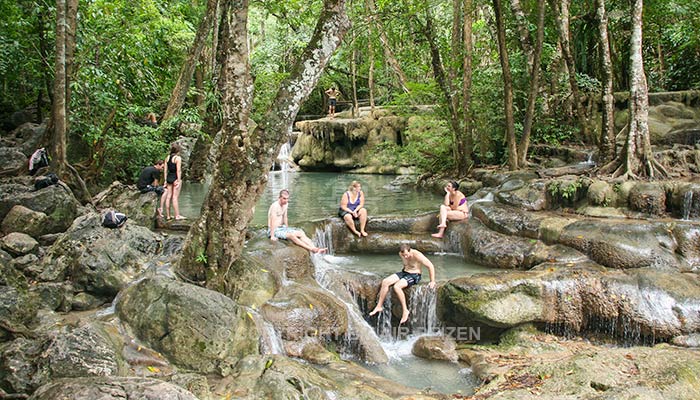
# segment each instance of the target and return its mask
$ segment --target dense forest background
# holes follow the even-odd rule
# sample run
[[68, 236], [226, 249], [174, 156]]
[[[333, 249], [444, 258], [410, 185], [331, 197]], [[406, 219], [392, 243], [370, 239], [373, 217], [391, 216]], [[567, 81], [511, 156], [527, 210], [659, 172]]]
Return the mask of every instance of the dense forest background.
[[[417, 120], [408, 131], [421, 137], [402, 146], [387, 144], [377, 150], [392, 163], [417, 163], [420, 168], [434, 172], [463, 171], [474, 165], [503, 164], [508, 163], [509, 128], [519, 141], [527, 133], [533, 143], [581, 143], [597, 147], [601, 142], [601, 97], [609, 80], [614, 91], [629, 91], [634, 2], [613, 0], [554, 1], [536, 0], [485, 1], [353, 0], [346, 4], [352, 25], [299, 114], [321, 116], [325, 106], [324, 89], [336, 85], [348, 107], [373, 104], [410, 111], [412, 105], [437, 105], [434, 116]], [[79, 0], [74, 31], [68, 23], [67, 36], [74, 39], [74, 48], [68, 47], [67, 130], [67, 157], [89, 185], [101, 185], [117, 179], [131, 182], [141, 168], [166, 155], [168, 144], [182, 134], [212, 139], [222, 125], [221, 66], [221, 7], [225, 0]], [[36, 123], [50, 119], [54, 90], [57, 22], [55, 1], [31, 0], [20, 1], [0, 0], [0, 80], [2, 87], [0, 114], [5, 122], [17, 110], [30, 110]], [[279, 87], [311, 38], [322, 4], [311, 0], [251, 1], [248, 16], [250, 64], [254, 85], [253, 120], [260, 123]], [[642, 56], [650, 92], [700, 89], [700, 3], [694, 0], [646, 1], [643, 11]], [[165, 113], [179, 87], [178, 80], [199, 35], [204, 40], [183, 105], [174, 113]], [[601, 40], [600, 6], [604, 9], [610, 53], [610, 77], [606, 76], [605, 52]], [[512, 129], [504, 105], [504, 80], [512, 80]], [[146, 123], [147, 114], [156, 113], [159, 123], [157, 128]], [[197, 35], [207, 16], [210, 25]]]

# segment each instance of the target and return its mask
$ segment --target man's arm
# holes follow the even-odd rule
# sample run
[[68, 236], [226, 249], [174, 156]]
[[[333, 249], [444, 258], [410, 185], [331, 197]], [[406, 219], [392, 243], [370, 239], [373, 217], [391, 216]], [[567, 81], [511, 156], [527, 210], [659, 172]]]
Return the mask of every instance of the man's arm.
[[422, 253], [418, 252], [418, 258], [421, 263], [429, 270], [430, 281], [429, 285], [430, 289], [435, 288], [436, 284], [435, 279], [435, 273], [434, 266], [430, 260], [424, 255]]
[[270, 232], [270, 239], [273, 241], [277, 241], [277, 239], [274, 234], [275, 230], [278, 226], [275, 218], [272, 217], [274, 204], [269, 208], [268, 213], [268, 228]]

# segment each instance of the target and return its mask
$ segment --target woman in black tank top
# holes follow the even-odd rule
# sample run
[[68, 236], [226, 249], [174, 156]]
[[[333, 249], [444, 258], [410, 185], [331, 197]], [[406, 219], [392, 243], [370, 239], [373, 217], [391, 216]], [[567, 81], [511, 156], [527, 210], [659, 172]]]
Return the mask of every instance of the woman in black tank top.
[[162, 210], [165, 209], [167, 219], [171, 220], [171, 204], [175, 215], [174, 218], [177, 220], [186, 219], [179, 212], [179, 196], [182, 185], [182, 179], [181, 158], [179, 154], [182, 148], [175, 142], [171, 147], [169, 156], [166, 161], [166, 191], [161, 198], [161, 204], [159, 209], [159, 213], [162, 217]]

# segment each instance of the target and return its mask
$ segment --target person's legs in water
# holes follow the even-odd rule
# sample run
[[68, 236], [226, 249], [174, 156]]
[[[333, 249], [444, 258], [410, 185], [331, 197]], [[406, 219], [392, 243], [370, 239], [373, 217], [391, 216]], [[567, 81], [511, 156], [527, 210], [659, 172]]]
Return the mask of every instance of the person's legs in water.
[[365, 230], [366, 225], [368, 216], [367, 215], [367, 211], [365, 208], [361, 208], [359, 212], [360, 227], [360, 231], [361, 235], [365, 237], [369, 235], [367, 233]]
[[409, 315], [409, 311], [407, 307], [406, 302], [405, 295], [403, 291], [404, 288], [408, 287], [408, 282], [403, 278], [396, 282], [393, 287], [394, 291], [397, 296], [402, 307], [402, 316], [400, 322], [401, 325], [407, 321]]
[[307, 237], [305, 233], [301, 230], [296, 230], [287, 234], [287, 239], [291, 241], [295, 244], [305, 249], [314, 253], [325, 253], [327, 250], [327, 248], [319, 248], [315, 246], [311, 239]]
[[399, 278], [397, 274], [392, 274], [382, 280], [381, 286], [376, 306], [368, 315], [372, 316], [382, 311], [383, 311], [383, 304], [389, 290], [389, 287], [399, 281]]
[[343, 217], [343, 219], [347, 225], [354, 235], [356, 235], [360, 238], [361, 234], [355, 227], [355, 224], [354, 219], [352, 214], [348, 213], [346, 213]]

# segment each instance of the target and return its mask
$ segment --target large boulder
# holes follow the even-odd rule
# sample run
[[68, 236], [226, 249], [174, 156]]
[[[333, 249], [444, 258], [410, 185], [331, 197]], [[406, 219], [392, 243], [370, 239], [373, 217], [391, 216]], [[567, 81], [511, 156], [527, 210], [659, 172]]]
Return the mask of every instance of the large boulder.
[[513, 206], [524, 210], [537, 211], [544, 210], [547, 206], [547, 198], [545, 189], [546, 185], [546, 181], [538, 180], [528, 182], [520, 179], [512, 179], [505, 182], [499, 187], [496, 198], [499, 202]]
[[0, 184], [0, 219], [4, 219], [13, 207], [17, 205], [21, 205], [31, 210], [44, 213], [48, 216], [44, 232], [50, 233], [63, 232], [68, 228], [81, 211], [80, 205], [69, 188], [65, 185], [61, 183], [37, 190], [27, 186], [15, 183], [9, 183], [5, 184]]
[[135, 377], [116, 378], [112, 377], [98, 377], [94, 378], [78, 378], [58, 380], [47, 384], [39, 388], [29, 399], [34, 400], [52, 400], [62, 398], [77, 400], [117, 400], [132, 399], [155, 400], [198, 400], [192, 393], [176, 385], [156, 379]]
[[456, 351], [456, 344], [454, 338], [447, 336], [421, 336], [414, 344], [412, 350], [412, 354], [422, 358], [455, 362], [458, 360], [458, 355]]
[[7, 392], [25, 394], [32, 393], [35, 389], [43, 384], [42, 379], [37, 373], [37, 360], [45, 349], [45, 342], [41, 339], [28, 339], [23, 337], [19, 337], [13, 341], [0, 345], [0, 389]]
[[693, 274], [685, 274], [662, 272], [651, 269], [642, 269], [623, 271], [606, 270], [598, 266], [584, 264], [572, 267], [559, 264], [542, 265], [533, 271], [481, 275], [451, 280], [439, 290], [438, 310], [447, 326], [481, 327], [482, 340], [494, 339], [504, 330], [528, 323], [576, 334], [585, 331], [601, 331], [608, 335], [632, 342], [647, 340], [662, 340], [697, 331], [700, 327], [700, 280]]
[[30, 292], [25, 288], [9, 286], [0, 286], [0, 342], [17, 335], [25, 335], [29, 332], [30, 328], [36, 321], [36, 315], [39, 303], [37, 296]]
[[27, 157], [20, 151], [14, 148], [4, 147], [0, 147], [0, 176], [18, 175], [27, 171], [28, 161]]
[[595, 219], [584, 219], [569, 224], [562, 230], [557, 242], [573, 248], [587, 255], [594, 261], [609, 268], [635, 268], [650, 267], [669, 270], [685, 270], [689, 268], [687, 264], [681, 262], [676, 253], [677, 245], [676, 241], [669, 226], [663, 223], [641, 223], [637, 221], [621, 220], [610, 221]]
[[0, 247], [7, 252], [16, 256], [22, 256], [26, 254], [32, 253], [38, 248], [39, 244], [34, 238], [24, 233], [17, 232], [13, 232], [8, 234], [0, 239]]
[[121, 228], [115, 229], [106, 228], [101, 225], [101, 216], [96, 213], [90, 213], [78, 218], [67, 232], [51, 246], [42, 261], [42, 270], [38, 280], [51, 282], [69, 280], [75, 285], [75, 290], [88, 292], [102, 298], [111, 299], [144, 269], [144, 264], [160, 250], [162, 238], [146, 228], [128, 223]]
[[348, 319], [346, 310], [344, 305], [326, 292], [318, 288], [291, 283], [281, 288], [273, 299], [264, 304], [261, 310], [265, 319], [271, 323], [284, 340], [291, 341], [302, 341], [306, 336], [317, 337], [342, 337], [348, 330]]
[[20, 232], [31, 236], [37, 238], [50, 232], [46, 230], [48, 220], [48, 216], [44, 213], [39, 211], [34, 211], [21, 205], [15, 205], [2, 221], [2, 232], [6, 234], [13, 232]]
[[126, 185], [119, 182], [115, 181], [106, 189], [93, 198], [93, 202], [98, 209], [114, 209], [122, 213], [126, 214], [130, 221], [149, 228], [153, 227], [156, 214], [156, 210], [159, 206], [159, 196], [154, 192], [148, 192], [143, 194], [137, 189], [135, 185]]
[[157, 276], [144, 279], [129, 287], [120, 295], [116, 308], [119, 318], [130, 326], [136, 336], [164, 355], [176, 365], [202, 373], [217, 373], [225, 376], [229, 374], [234, 364], [245, 355], [258, 353], [258, 335], [254, 323], [245, 310], [223, 294], [192, 285]]
[[630, 192], [628, 201], [629, 203], [629, 207], [633, 210], [653, 215], [664, 215], [666, 211], [666, 193], [665, 189], [661, 184], [655, 183], [637, 183]]
[[100, 324], [92, 323], [69, 331], [56, 333], [47, 347], [38, 363], [38, 374], [44, 378], [43, 383], [58, 378], [72, 378], [94, 376], [117, 376], [124, 365], [115, 346]]
[[22, 124], [16, 129], [13, 132], [14, 136], [21, 145], [19, 150], [27, 156], [30, 156], [35, 150], [39, 148], [46, 132], [46, 124], [37, 124], [35, 123], [27, 122]]

